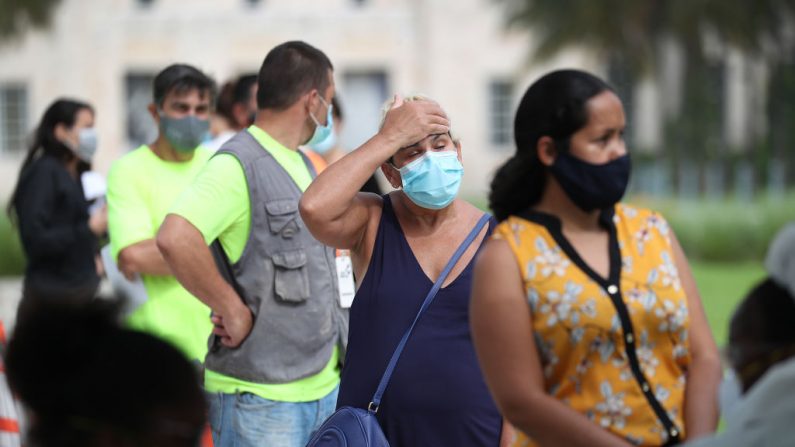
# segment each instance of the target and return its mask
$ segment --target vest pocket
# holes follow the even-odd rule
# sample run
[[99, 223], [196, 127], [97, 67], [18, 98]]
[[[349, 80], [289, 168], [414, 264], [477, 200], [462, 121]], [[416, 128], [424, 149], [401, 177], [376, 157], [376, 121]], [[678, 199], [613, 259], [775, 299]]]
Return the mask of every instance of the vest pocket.
[[300, 248], [296, 250], [284, 251], [272, 254], [272, 261], [275, 267], [275, 294], [278, 300], [290, 303], [300, 303], [306, 301], [310, 295], [310, 288], [309, 283], [308, 270], [306, 266], [307, 258], [306, 252]]
[[279, 234], [284, 238], [292, 238], [298, 232], [299, 228], [297, 220], [298, 214], [298, 201], [293, 199], [281, 199], [267, 202], [265, 207], [268, 218], [268, 222], [269, 228], [272, 234]]

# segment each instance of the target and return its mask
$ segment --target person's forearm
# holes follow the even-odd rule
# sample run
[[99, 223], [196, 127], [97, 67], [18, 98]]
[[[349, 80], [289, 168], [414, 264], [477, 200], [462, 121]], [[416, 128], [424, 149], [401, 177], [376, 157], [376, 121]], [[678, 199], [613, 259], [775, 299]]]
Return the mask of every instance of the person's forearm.
[[398, 149], [393, 141], [379, 134], [373, 137], [357, 149], [348, 154], [328, 167], [316, 178], [305, 192], [301, 201], [302, 215], [308, 216], [314, 222], [330, 222], [338, 219], [348, 211], [361, 187], [386, 160]]
[[192, 294], [208, 306], [217, 314], [224, 315], [234, 312], [236, 308], [242, 305], [242, 300], [220, 274], [210, 251], [198, 230], [179, 216], [169, 215], [161, 228], [157, 238], [157, 245], [171, 270], [179, 282]]
[[687, 439], [690, 440], [713, 433], [716, 429], [718, 420], [717, 386], [721, 379], [721, 367], [719, 358], [715, 356], [704, 356], [700, 358], [694, 358], [691, 364], [687, 379], [685, 399], [685, 426]]
[[122, 249], [119, 255], [119, 268], [128, 278], [134, 274], [142, 274], [162, 276], [169, 276], [173, 274], [168, 264], [165, 260], [157, 246], [154, 238], [138, 242]]
[[158, 233], [157, 244], [161, 252], [179, 281], [188, 291], [211, 308], [214, 314], [212, 320], [214, 325], [213, 334], [219, 336], [222, 344], [230, 348], [237, 348], [250, 333], [253, 323], [253, 315], [242, 299], [236, 292], [221, 276], [210, 251], [206, 244], [203, 236], [195, 226], [181, 216], [170, 214], [166, 218]]
[[606, 430], [558, 400], [548, 395], [544, 395], [533, 399], [528, 399], [513, 408], [509, 406], [501, 408], [507, 419], [519, 430], [523, 431], [541, 446], [596, 447], [631, 447], [630, 443]]

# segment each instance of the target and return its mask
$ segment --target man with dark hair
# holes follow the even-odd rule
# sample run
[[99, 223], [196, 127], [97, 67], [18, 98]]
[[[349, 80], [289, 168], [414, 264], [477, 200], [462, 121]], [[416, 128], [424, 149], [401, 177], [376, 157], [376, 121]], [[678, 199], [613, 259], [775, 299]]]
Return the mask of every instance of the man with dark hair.
[[323, 52], [303, 42], [297, 41], [291, 41], [278, 46], [267, 54], [259, 72], [257, 96], [258, 108], [281, 111], [291, 106], [308, 91], [313, 89], [324, 93], [331, 85], [332, 91], [332, 96], [325, 98], [327, 107], [333, 96], [333, 79], [330, 74], [334, 70], [331, 62]]
[[207, 349], [207, 339], [212, 329], [209, 308], [196, 299], [179, 284], [157, 248], [155, 241], [156, 232], [176, 198], [186, 189], [212, 153], [199, 146], [207, 134], [209, 114], [215, 97], [215, 85], [212, 79], [194, 67], [182, 64], [174, 64], [161, 71], [154, 80], [154, 101], [148, 108], [159, 129], [159, 134], [154, 142], [135, 149], [114, 163], [108, 177], [109, 232], [112, 256], [116, 259], [120, 270], [129, 280], [141, 278], [149, 298], [129, 315], [127, 322], [133, 328], [148, 332], [170, 342], [181, 350], [189, 359], [203, 362]]
[[[210, 421], [216, 446], [246, 445], [292, 447], [305, 445], [314, 429], [335, 409], [340, 367], [347, 330], [347, 310], [340, 305], [334, 250], [320, 243], [307, 231], [298, 212], [298, 201], [315, 174], [298, 146], [324, 138], [332, 129], [330, 101], [335, 94], [331, 63], [322, 52], [302, 42], [287, 42], [272, 49], [264, 59], [258, 81], [258, 109], [255, 123], [223, 145], [169, 212], [156, 240], [173, 273], [187, 289], [213, 310], [214, 336], [205, 363], [205, 387], [210, 397]], [[220, 275], [208, 245], [216, 247], [230, 281]]]

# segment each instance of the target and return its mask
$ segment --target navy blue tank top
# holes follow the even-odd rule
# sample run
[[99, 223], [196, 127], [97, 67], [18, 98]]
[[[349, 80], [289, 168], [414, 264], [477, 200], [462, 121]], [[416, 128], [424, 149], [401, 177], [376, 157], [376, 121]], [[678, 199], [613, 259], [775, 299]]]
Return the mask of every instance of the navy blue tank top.
[[[488, 391], [477, 361], [469, 329], [468, 313], [474, 258], [454, 281], [439, 291], [434, 301], [418, 322], [399, 360], [383, 397], [377, 417], [392, 447], [498, 446], [501, 432], [502, 419]], [[350, 310], [349, 343], [342, 375], [337, 405], [367, 408], [389, 360], [401, 338], [412, 322], [433, 283], [423, 271], [406, 240], [393, 209], [389, 196], [385, 194], [383, 209], [369, 267]], [[488, 235], [492, 231], [495, 221], [489, 221]]]

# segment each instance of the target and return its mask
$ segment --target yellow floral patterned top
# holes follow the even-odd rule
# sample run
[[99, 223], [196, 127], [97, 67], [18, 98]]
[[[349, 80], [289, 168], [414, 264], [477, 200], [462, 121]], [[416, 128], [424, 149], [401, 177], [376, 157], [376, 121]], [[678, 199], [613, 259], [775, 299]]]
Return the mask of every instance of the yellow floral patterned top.
[[[683, 420], [686, 373], [690, 360], [688, 336], [689, 319], [687, 302], [674, 261], [668, 224], [658, 213], [619, 204], [614, 209], [603, 212], [600, 221], [609, 232], [610, 276], [602, 278], [586, 265], [563, 235], [557, 217], [530, 210], [520, 217], [512, 216], [497, 226], [494, 237], [505, 240], [511, 247], [522, 272], [536, 343], [540, 351], [546, 391], [600, 426], [636, 445], [653, 446], [672, 444], [684, 439]], [[532, 446], [536, 444], [520, 433], [513, 446]]]

